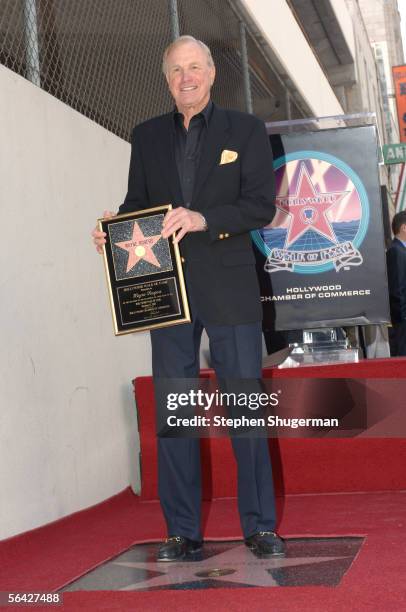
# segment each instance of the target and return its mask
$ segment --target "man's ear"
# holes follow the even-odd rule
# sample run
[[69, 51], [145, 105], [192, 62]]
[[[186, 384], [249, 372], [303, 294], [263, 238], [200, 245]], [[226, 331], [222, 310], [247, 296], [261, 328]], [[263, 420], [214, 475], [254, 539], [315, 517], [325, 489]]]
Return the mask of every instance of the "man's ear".
[[215, 80], [216, 72], [216, 71], [214, 64], [211, 68], [211, 86], [213, 86]]

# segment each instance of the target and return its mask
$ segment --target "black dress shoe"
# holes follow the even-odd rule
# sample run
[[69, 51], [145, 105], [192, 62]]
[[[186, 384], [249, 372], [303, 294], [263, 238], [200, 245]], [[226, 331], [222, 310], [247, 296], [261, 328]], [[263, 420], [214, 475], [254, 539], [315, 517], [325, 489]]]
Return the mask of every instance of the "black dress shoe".
[[160, 547], [157, 554], [157, 561], [161, 561], [168, 562], [181, 560], [190, 554], [198, 552], [202, 549], [202, 541], [194, 541], [182, 536], [169, 536]]
[[267, 558], [279, 556], [285, 556], [285, 543], [275, 532], [267, 531], [261, 531], [245, 539], [246, 546], [259, 558]]

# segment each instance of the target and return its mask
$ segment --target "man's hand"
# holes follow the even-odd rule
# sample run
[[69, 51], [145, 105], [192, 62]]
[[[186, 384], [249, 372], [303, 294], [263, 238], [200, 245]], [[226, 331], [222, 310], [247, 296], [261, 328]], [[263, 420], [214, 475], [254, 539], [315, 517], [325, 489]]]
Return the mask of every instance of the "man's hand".
[[[97, 225], [92, 232], [93, 241], [96, 246], [96, 249], [99, 254], [103, 254], [103, 246], [106, 242], [106, 233], [99, 230]], [[103, 219], [108, 219], [116, 215], [116, 213], [109, 211], [103, 211]]]
[[176, 232], [178, 232], [173, 242], [177, 243], [189, 232], [205, 231], [207, 228], [204, 217], [199, 213], [183, 207], [179, 207], [169, 211], [164, 218], [163, 225], [162, 237], [167, 238]]

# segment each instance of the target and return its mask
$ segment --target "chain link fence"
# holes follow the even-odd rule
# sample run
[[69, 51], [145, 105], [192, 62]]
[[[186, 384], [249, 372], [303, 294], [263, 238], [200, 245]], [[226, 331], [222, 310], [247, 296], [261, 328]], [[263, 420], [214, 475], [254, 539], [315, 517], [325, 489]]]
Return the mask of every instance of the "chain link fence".
[[[141, 121], [170, 110], [172, 103], [161, 68], [163, 50], [172, 40], [172, 27], [169, 0], [37, 0], [0, 0], [0, 63], [33, 82], [57, 98], [122, 138], [128, 140], [133, 126]], [[212, 51], [217, 70], [216, 81], [212, 91], [214, 101], [223, 107], [246, 110], [247, 102], [244, 87], [240, 22], [230, 0], [178, 0], [177, 7], [180, 34], [190, 34], [206, 42]], [[284, 89], [256, 44], [253, 35], [247, 30], [247, 43], [253, 112], [265, 120], [286, 118], [284, 111]], [[291, 118], [302, 117], [294, 103], [291, 108]]]

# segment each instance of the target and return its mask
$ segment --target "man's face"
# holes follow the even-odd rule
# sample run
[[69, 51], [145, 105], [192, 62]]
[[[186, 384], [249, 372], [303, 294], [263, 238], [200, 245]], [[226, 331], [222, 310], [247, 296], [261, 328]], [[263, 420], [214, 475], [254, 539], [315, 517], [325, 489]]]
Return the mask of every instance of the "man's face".
[[167, 58], [167, 72], [166, 76], [168, 83], [169, 89], [175, 101], [178, 110], [183, 113], [188, 109], [193, 110], [196, 115], [199, 112], [205, 107], [209, 100], [210, 96], [210, 89], [215, 77], [215, 70], [214, 66], [209, 66], [207, 54], [197, 43], [187, 42], [175, 47], [169, 54]]

